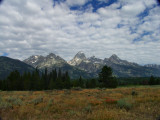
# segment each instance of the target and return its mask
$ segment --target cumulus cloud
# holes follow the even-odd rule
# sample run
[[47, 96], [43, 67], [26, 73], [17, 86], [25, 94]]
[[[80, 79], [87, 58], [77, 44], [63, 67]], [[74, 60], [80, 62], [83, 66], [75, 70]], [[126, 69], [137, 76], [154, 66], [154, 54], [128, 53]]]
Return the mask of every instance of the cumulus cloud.
[[[120, 58], [125, 59], [129, 61], [136, 62], [140, 64], [155, 63], [160, 64], [160, 53], [159, 55], [160, 49], [160, 17], [159, 13], [160, 9], [155, 0], [119, 0], [110, 5], [102, 6], [104, 7], [99, 6], [96, 11], [93, 12], [93, 8], [92, 4], [87, 5], [87, 9], [83, 10], [77, 9], [73, 10], [69, 7], [79, 6], [83, 6], [87, 3], [93, 1], [91, 0], [68, 0], [54, 4], [52, 0], [40, 0], [36, 1], [30, 0], [4, 0], [0, 7], [0, 41], [0, 55], [4, 55], [4, 53], [10, 57], [17, 58], [22, 60], [32, 55], [38, 54], [43, 55], [53, 52], [59, 55], [69, 61], [78, 51], [83, 51], [89, 56], [94, 55], [101, 58], [109, 57], [113, 54], [117, 54]], [[106, 2], [107, 1], [98, 0], [102, 2]]]

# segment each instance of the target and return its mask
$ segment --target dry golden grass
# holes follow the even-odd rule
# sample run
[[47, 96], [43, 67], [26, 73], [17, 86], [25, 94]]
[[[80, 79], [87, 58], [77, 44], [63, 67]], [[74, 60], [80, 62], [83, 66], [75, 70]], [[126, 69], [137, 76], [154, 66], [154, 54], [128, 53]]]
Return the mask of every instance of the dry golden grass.
[[[124, 87], [113, 89], [84, 89], [79, 91], [77, 90], [64, 90], [42, 91], [16, 91], [10, 92], [4, 91], [0, 91], [0, 117], [4, 120], [156, 120], [156, 118], [160, 116], [160, 86], [155, 87]], [[117, 101], [124, 98], [128, 99], [132, 105], [131, 109], [119, 108]], [[134, 90], [138, 95], [131, 95]]]

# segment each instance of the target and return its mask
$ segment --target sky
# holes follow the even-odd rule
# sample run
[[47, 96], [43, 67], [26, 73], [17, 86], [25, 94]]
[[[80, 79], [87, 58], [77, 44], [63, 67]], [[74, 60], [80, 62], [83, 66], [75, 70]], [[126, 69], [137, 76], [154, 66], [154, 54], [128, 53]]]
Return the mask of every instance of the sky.
[[82, 51], [89, 57], [94, 55], [99, 58], [109, 58], [112, 54], [116, 54], [118, 56], [122, 59], [127, 60], [131, 62], [135, 62], [139, 64], [160, 64], [160, 7], [156, 0], [0, 0], [0, 56], [6, 56], [11, 57], [17, 59], [23, 60], [27, 58], [32, 55], [46, 55], [50, 53], [54, 53], [60, 56], [66, 60], [72, 59], [77, 52]]

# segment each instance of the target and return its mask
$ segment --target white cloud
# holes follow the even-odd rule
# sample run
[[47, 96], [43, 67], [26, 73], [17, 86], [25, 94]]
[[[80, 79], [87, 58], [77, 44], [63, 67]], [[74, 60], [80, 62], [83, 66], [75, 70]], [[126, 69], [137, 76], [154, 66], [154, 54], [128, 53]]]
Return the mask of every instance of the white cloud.
[[123, 14], [129, 16], [127, 17], [132, 16], [134, 16], [132, 17], [136, 16], [144, 11], [146, 7], [145, 6], [143, 2], [144, 1], [138, 1], [140, 2], [136, 2], [131, 4], [127, 4], [122, 7], [122, 12]]
[[[117, 54], [120, 58], [139, 63], [141, 64], [154, 63], [160, 64], [160, 54], [159, 56], [160, 48], [160, 33], [160, 17], [159, 13], [160, 9], [159, 7], [152, 7], [156, 4], [155, 0], [127, 0], [119, 0], [118, 2], [106, 7], [98, 9], [97, 12], [92, 12], [92, 5], [89, 6], [88, 10], [82, 12], [78, 10], [73, 11], [68, 7], [78, 5], [84, 5], [88, 0], [68, 0], [65, 2], [57, 4], [53, 7], [53, 2], [50, 0], [41, 0], [37, 1], [27, 0], [6, 0], [0, 7], [0, 49], [0, 56], [4, 53], [9, 53], [10, 57], [22, 59], [29, 57], [30, 55], [37, 54], [45, 55], [51, 52], [57, 53], [64, 58], [68, 60], [72, 58], [78, 51], [83, 51], [89, 56], [94, 55], [101, 58], [108, 57], [113, 54]], [[148, 15], [141, 19], [138, 18], [137, 15], [143, 12], [146, 8], [150, 9]], [[144, 32], [152, 32], [149, 34], [143, 36]], [[121, 6], [119, 5], [123, 5], [121, 9], [116, 9]], [[134, 39], [137, 39], [137, 41], [133, 42]]]

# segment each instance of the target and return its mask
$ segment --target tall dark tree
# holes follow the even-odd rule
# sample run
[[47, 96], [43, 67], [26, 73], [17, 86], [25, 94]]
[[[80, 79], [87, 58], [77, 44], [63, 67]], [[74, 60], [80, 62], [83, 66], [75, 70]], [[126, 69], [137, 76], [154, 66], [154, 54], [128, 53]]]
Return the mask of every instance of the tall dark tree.
[[90, 82], [90, 88], [95, 88], [96, 86], [96, 80], [95, 79], [91, 79]]
[[84, 85], [84, 81], [80, 75], [79, 81], [78, 79], [79, 83], [79, 87], [82, 87], [83, 89]]
[[68, 72], [68, 70], [65, 74], [65, 78], [63, 79], [65, 79], [64, 83], [64, 87], [67, 89], [69, 89], [71, 86], [70, 78]]
[[15, 71], [11, 72], [7, 79], [8, 89], [11, 90], [21, 90], [22, 88], [22, 80], [20, 74], [16, 69]]
[[149, 85], [155, 85], [156, 84], [156, 80], [154, 76], [151, 76], [149, 80]]
[[25, 72], [22, 77], [23, 83], [23, 89], [26, 90], [31, 90], [31, 76], [30, 72], [27, 73]]
[[47, 68], [45, 68], [45, 72], [44, 72], [42, 80], [44, 83], [44, 89], [48, 89], [49, 82], [48, 77], [48, 72]]
[[115, 78], [114, 79], [112, 75], [112, 71], [111, 67], [105, 66], [104, 66], [99, 74], [99, 82], [102, 83], [102, 87], [117, 87], [118, 84]]

